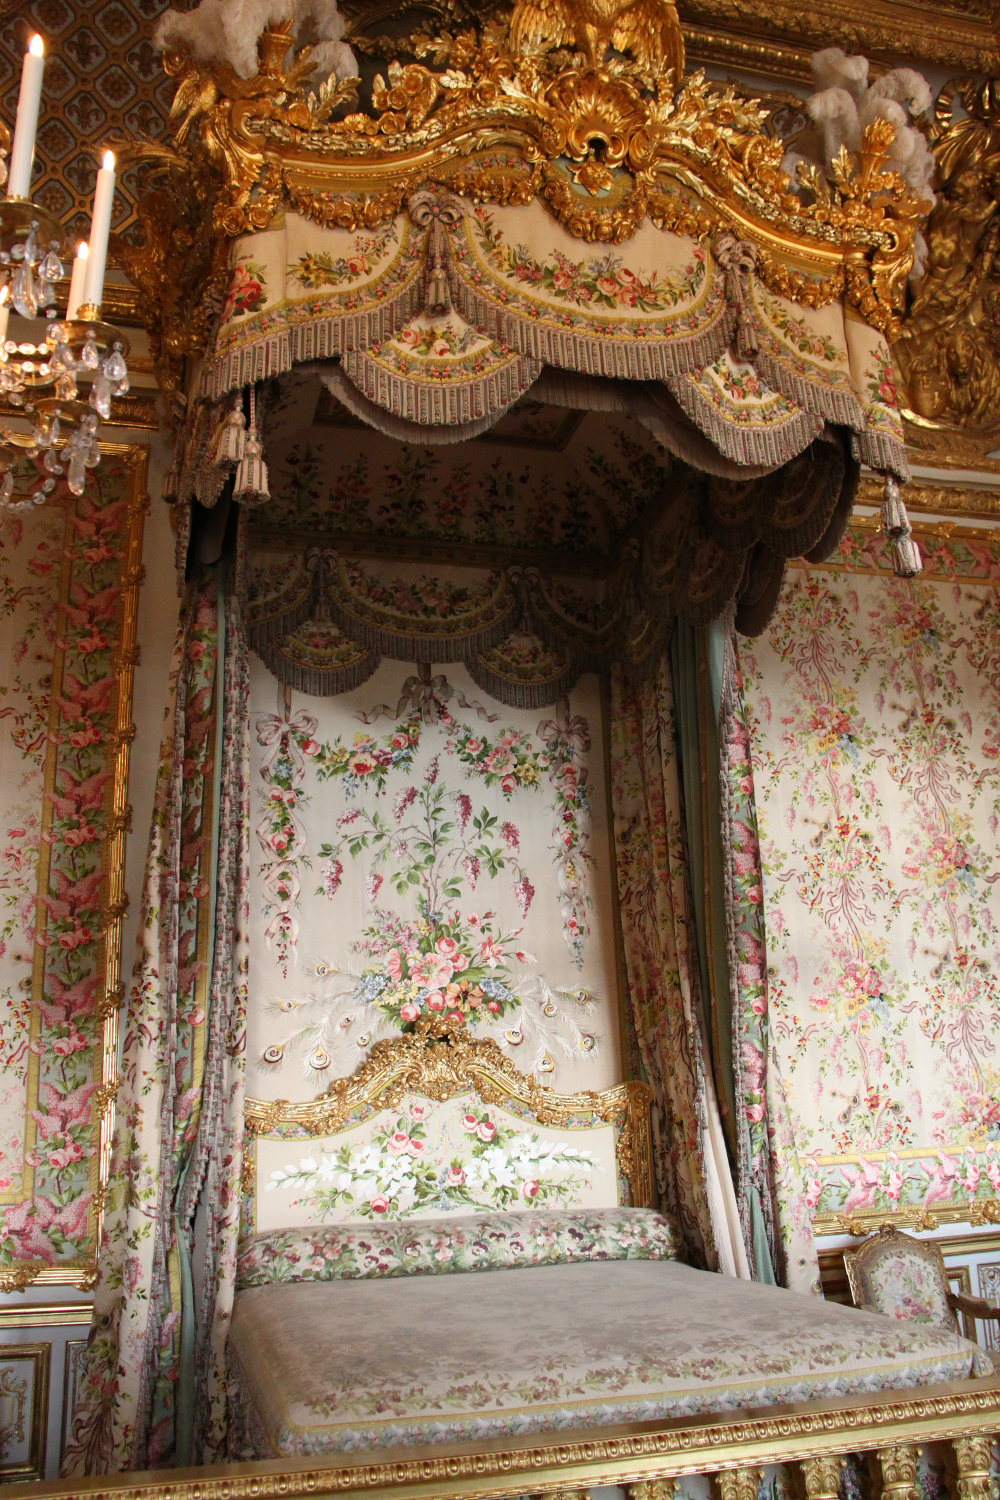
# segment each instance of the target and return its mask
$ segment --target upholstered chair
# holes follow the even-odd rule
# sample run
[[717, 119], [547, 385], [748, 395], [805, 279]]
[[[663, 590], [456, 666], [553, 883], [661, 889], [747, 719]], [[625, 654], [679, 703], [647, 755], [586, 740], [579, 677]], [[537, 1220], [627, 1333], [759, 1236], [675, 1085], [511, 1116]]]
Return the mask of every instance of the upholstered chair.
[[[942, 1254], [935, 1242], [918, 1240], [891, 1226], [878, 1231], [855, 1250], [845, 1252], [844, 1261], [855, 1306], [878, 1312], [895, 1319], [937, 1323], [964, 1335], [957, 1316], [959, 1311], [971, 1318], [1000, 1321], [1000, 1310], [985, 1299], [951, 1291]], [[1000, 1356], [993, 1353], [994, 1364], [1000, 1371]]]

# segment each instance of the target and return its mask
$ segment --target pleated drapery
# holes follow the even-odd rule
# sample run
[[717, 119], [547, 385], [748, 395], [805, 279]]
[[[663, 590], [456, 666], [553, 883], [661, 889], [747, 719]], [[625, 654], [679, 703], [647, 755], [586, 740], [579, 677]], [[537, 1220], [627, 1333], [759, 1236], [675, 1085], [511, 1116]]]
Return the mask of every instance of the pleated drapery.
[[770, 1177], [764, 1080], [767, 1048], [766, 982], [760, 866], [752, 772], [741, 683], [730, 624], [724, 620], [698, 631], [678, 618], [671, 641], [678, 743], [700, 974], [706, 1013], [706, 1037], [735, 1184], [743, 1244], [754, 1278], [771, 1285], [779, 1280]]
[[[66, 1476], [150, 1468], [223, 1456], [225, 1437], [223, 1346], [233, 1292], [242, 1142], [248, 855], [246, 649], [234, 595], [224, 596], [221, 568], [188, 585], [172, 663], [146, 867], [139, 949], [128, 1003], [106, 1214], [100, 1248], [93, 1320], [63, 1467]], [[208, 1232], [202, 1295], [195, 1306], [192, 1270], [194, 1212], [200, 1197], [205, 1202]]]
[[673, 684], [668, 657], [663, 656], [651, 678], [636, 687], [615, 667], [611, 682], [610, 773], [626, 988], [644, 1075], [654, 1090], [653, 1129], [656, 1182], [661, 1206], [678, 1219], [692, 1264], [749, 1277], [712, 1079], [706, 1065], [699, 978], [677, 750]]

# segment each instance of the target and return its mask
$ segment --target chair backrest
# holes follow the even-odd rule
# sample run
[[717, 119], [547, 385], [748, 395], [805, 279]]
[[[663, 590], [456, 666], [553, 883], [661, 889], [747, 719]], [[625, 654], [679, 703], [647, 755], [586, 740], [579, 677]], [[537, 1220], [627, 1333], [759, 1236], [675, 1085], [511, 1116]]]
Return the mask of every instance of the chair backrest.
[[899, 1320], [933, 1323], [960, 1332], [957, 1316], [948, 1303], [948, 1279], [940, 1249], [932, 1242], [920, 1241], [892, 1227], [880, 1230], [854, 1251], [845, 1252], [844, 1259], [854, 1304]]

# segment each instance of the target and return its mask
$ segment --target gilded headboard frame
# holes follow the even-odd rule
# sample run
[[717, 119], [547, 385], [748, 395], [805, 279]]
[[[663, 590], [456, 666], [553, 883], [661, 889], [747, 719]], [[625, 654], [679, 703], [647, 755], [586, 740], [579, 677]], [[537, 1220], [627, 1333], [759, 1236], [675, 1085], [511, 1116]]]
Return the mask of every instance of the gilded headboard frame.
[[516, 1069], [491, 1039], [475, 1039], [462, 1030], [440, 1034], [414, 1033], [378, 1042], [361, 1068], [353, 1076], [335, 1080], [328, 1090], [310, 1103], [248, 1099], [245, 1106], [246, 1141], [243, 1172], [244, 1190], [250, 1190], [254, 1179], [256, 1137], [272, 1135], [282, 1125], [295, 1125], [311, 1137], [327, 1136], [341, 1130], [354, 1112], [368, 1105], [381, 1110], [397, 1108], [406, 1093], [419, 1093], [440, 1103], [472, 1089], [484, 1103], [502, 1107], [513, 1102], [526, 1107], [539, 1125], [566, 1126], [586, 1113], [615, 1126], [617, 1167], [628, 1184], [633, 1207], [652, 1207], [653, 1197], [649, 1112], [652, 1090], [642, 1082], [627, 1082], [600, 1092], [588, 1091], [570, 1095], [558, 1095]]

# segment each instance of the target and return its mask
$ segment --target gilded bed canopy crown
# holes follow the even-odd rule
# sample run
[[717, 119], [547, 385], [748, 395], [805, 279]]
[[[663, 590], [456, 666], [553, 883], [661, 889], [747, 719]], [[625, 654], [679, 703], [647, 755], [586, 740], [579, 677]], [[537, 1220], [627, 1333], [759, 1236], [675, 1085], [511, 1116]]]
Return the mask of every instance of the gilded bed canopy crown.
[[843, 150], [826, 173], [802, 166], [796, 183], [781, 168], [783, 148], [759, 103], [698, 73], [685, 74], [681, 29], [672, 0], [522, 0], [512, 9], [460, 10], [458, 22], [389, 39], [358, 15], [347, 38], [355, 53], [375, 60], [375, 79], [320, 77], [309, 45], [295, 49], [292, 19], [273, 24], [259, 38], [257, 74], [245, 79], [225, 60], [198, 64], [189, 52], [166, 53], [164, 66], [177, 79], [171, 147], [149, 141], [131, 149], [162, 181], [141, 210], [147, 245], [121, 248], [127, 270], [146, 295], [148, 316], [168, 383], [176, 389], [182, 355], [202, 353], [229, 267], [228, 240], [265, 230], [285, 208], [326, 227], [374, 230], [404, 212], [411, 195], [429, 185], [447, 189], [471, 204], [526, 205], [537, 199], [576, 239], [616, 245], [630, 240], [645, 222], [693, 239], [728, 231], [754, 255], [756, 272], [775, 293], [814, 310], [840, 298], [890, 339], [896, 336], [918, 220], [928, 207], [886, 163], [894, 127], [881, 118], [866, 126], [858, 152]]

